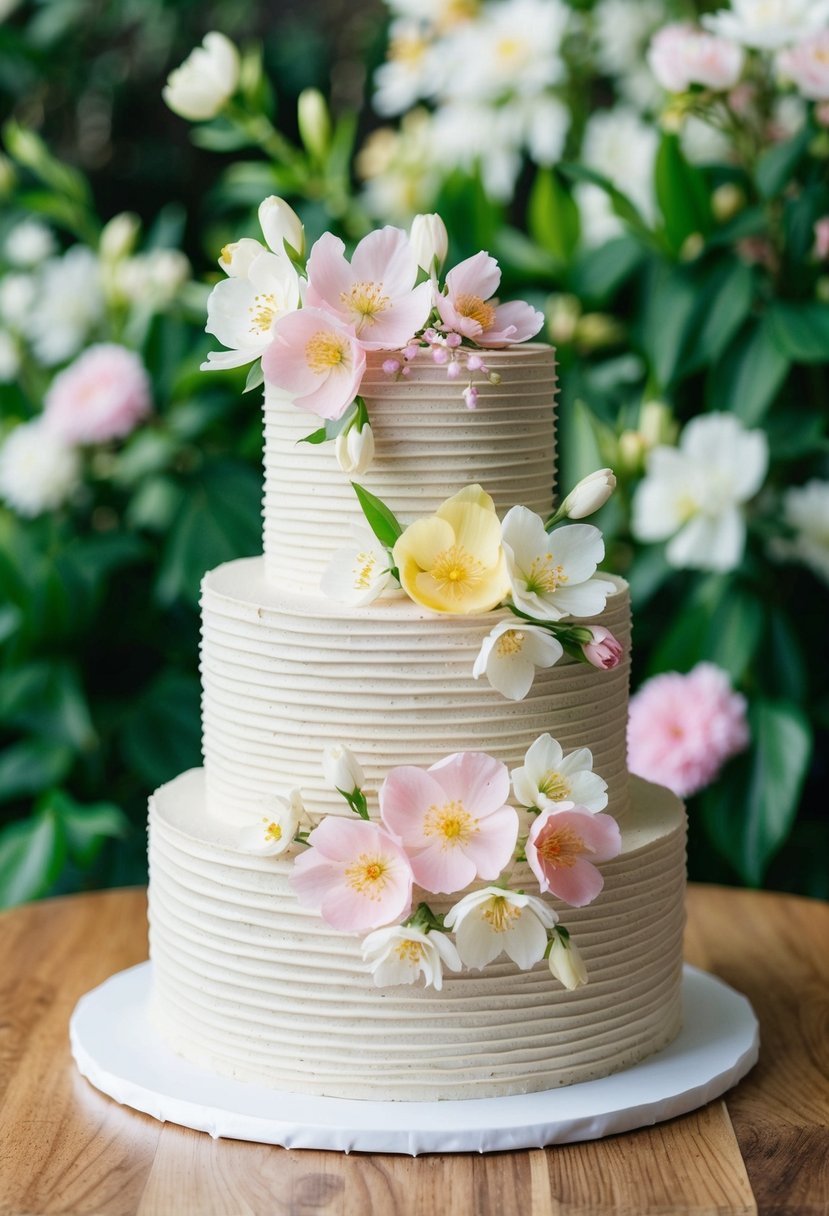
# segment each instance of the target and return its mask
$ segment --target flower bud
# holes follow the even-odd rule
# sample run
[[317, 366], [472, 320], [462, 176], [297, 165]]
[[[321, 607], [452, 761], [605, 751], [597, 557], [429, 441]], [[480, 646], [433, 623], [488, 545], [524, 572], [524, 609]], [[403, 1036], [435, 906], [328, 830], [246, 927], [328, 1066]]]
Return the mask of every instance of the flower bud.
[[182, 117], [194, 121], [210, 119], [218, 115], [237, 88], [240, 70], [239, 54], [234, 44], [222, 33], [214, 31], [206, 35], [200, 47], [196, 47], [180, 66], [169, 75], [162, 95], [169, 108]]
[[616, 478], [611, 469], [605, 468], [594, 472], [581, 479], [566, 497], [561, 509], [561, 514], [573, 519], [579, 519], [589, 516], [601, 508], [609, 499], [616, 487]]
[[638, 476], [642, 471], [647, 450], [647, 446], [640, 432], [632, 430], [625, 430], [620, 435], [618, 441], [618, 465], [623, 476]]
[[582, 312], [582, 305], [578, 298], [571, 294], [557, 294], [550, 297], [547, 306], [547, 325], [549, 333], [554, 343], [561, 346], [570, 344], [574, 339], [577, 324]]
[[717, 187], [713, 192], [711, 198], [712, 209], [715, 217], [719, 222], [723, 223], [733, 218], [746, 204], [746, 196], [743, 190], [732, 182], [726, 182]]
[[445, 262], [448, 252], [448, 234], [445, 224], [437, 213], [415, 215], [411, 225], [410, 239], [417, 261], [418, 266], [428, 274], [439, 271]]
[[334, 745], [325, 749], [323, 753], [323, 771], [325, 779], [332, 788], [347, 794], [351, 794], [361, 789], [364, 779], [363, 771], [356, 758], [349, 748], [344, 745]]
[[367, 424], [359, 431], [355, 425], [336, 436], [335, 447], [336, 458], [341, 470], [348, 475], [361, 475], [370, 467], [374, 456], [375, 444], [371, 426]]
[[601, 669], [608, 670], [615, 668], [619, 663], [623, 655], [623, 648], [621, 644], [611, 632], [602, 626], [591, 626], [592, 640], [581, 645], [585, 658], [594, 666]]
[[645, 401], [640, 408], [638, 432], [647, 450], [660, 445], [672, 445], [676, 442], [678, 427], [671, 408], [664, 402], [656, 400]]
[[114, 216], [104, 227], [101, 233], [99, 244], [99, 254], [104, 261], [114, 262], [130, 255], [134, 249], [140, 228], [140, 221], [137, 215], [129, 212], [123, 212]]
[[260, 224], [268, 246], [275, 252], [284, 253], [286, 244], [301, 257], [304, 253], [305, 243], [304, 227], [294, 210], [282, 199], [276, 196], [269, 196], [260, 204], [258, 212]]
[[556, 932], [549, 947], [548, 962], [549, 968], [553, 976], [559, 980], [567, 990], [572, 991], [588, 983], [587, 971], [581, 954], [570, 937], [564, 938], [560, 933]]
[[612, 346], [620, 342], [624, 337], [624, 328], [621, 323], [609, 314], [595, 312], [582, 315], [576, 324], [574, 337], [577, 344], [586, 351], [593, 351]]
[[307, 151], [321, 161], [328, 155], [331, 137], [331, 120], [325, 99], [320, 91], [314, 88], [305, 88], [298, 97], [297, 118], [300, 136]]

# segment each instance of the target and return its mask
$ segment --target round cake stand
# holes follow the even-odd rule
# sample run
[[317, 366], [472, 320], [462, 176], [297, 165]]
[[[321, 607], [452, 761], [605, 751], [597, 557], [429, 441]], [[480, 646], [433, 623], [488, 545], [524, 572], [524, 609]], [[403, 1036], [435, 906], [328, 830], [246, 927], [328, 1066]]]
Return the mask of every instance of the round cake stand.
[[80, 1000], [69, 1023], [72, 1052], [80, 1072], [101, 1092], [138, 1111], [219, 1137], [299, 1148], [410, 1154], [510, 1150], [593, 1139], [645, 1126], [695, 1110], [736, 1084], [755, 1063], [758, 1052], [758, 1024], [748, 1001], [718, 979], [686, 965], [683, 977], [683, 1028], [675, 1042], [642, 1063], [608, 1077], [544, 1092], [506, 1097], [435, 1102], [390, 1102], [325, 1098], [279, 1091], [219, 1076], [177, 1057], [149, 1024], [150, 962], [116, 974]]

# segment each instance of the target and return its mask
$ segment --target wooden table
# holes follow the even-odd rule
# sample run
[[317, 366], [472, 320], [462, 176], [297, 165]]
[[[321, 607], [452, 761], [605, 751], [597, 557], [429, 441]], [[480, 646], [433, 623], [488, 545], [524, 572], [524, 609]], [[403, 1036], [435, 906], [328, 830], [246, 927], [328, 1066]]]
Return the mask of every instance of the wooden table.
[[67, 1042], [67, 1021], [78, 997], [114, 972], [146, 958], [145, 893], [137, 889], [96, 893], [37, 903], [0, 915], [0, 1207], [1, 1216], [46, 1216], [95, 1213], [107, 1216], [409, 1216], [571, 1216], [763, 1213], [775, 1216], [826, 1216], [829, 1199], [829, 905], [786, 896], [698, 886], [689, 890], [688, 960], [717, 974], [749, 996], [760, 1019], [762, 1042], [759, 1066], [726, 1098], [672, 1122], [596, 1142], [516, 1153], [412, 1158], [290, 1150], [219, 1140], [124, 1109], [94, 1090], [74, 1070]]

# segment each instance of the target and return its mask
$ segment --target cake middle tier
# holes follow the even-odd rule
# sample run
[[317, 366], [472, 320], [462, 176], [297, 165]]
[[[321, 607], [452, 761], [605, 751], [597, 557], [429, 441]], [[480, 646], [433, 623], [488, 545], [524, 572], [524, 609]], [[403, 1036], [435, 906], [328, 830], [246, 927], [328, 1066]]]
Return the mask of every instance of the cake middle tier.
[[422, 609], [400, 594], [359, 609], [347, 609], [317, 595], [302, 595], [277, 589], [267, 578], [262, 557], [228, 563], [207, 574], [203, 583], [202, 614], [203, 745], [209, 815], [227, 824], [244, 825], [261, 819], [263, 797], [299, 788], [313, 811], [348, 814], [344, 801], [325, 785], [321, 764], [324, 747], [343, 743], [353, 750], [365, 770], [367, 789], [376, 790], [391, 768], [410, 763], [424, 768], [457, 751], [485, 751], [513, 768], [521, 764], [527, 749], [538, 736], [549, 731], [567, 751], [586, 746], [593, 752], [595, 770], [608, 784], [610, 814], [623, 815], [627, 806], [626, 734], [630, 640], [629, 598], [622, 579], [599, 619], [624, 644], [624, 659], [613, 671], [600, 670], [565, 656], [552, 668], [539, 670], [525, 700], [508, 701], [482, 677], [476, 681], [471, 672], [483, 640], [506, 611], [476, 616], [441, 616]]
[[[481, 352], [490, 370], [501, 378], [499, 384], [482, 383], [476, 410], [466, 409], [463, 397], [464, 380], [448, 378], [445, 366], [435, 364], [427, 351], [421, 351], [407, 369], [409, 374], [396, 380], [381, 369], [390, 352], [370, 352], [360, 390], [367, 404], [376, 445], [375, 458], [366, 473], [354, 478], [390, 506], [404, 524], [434, 512], [443, 501], [470, 483], [480, 483], [492, 497], [501, 516], [513, 505], [522, 505], [546, 517], [553, 504], [555, 362], [553, 348], [542, 344], [523, 344], [512, 349]], [[319, 428], [322, 421], [268, 389], [265, 395], [265, 433], [264, 554], [269, 579], [296, 589], [315, 590], [332, 553], [352, 539], [352, 526], [364, 521], [348, 476], [339, 468], [331, 442], [313, 446], [301, 440]]]

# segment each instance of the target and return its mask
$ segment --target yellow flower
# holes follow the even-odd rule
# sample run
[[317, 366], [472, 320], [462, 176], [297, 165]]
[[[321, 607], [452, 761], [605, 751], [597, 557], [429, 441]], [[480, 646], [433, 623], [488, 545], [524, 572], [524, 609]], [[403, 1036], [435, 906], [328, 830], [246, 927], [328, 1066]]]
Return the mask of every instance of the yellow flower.
[[456, 614], [480, 613], [492, 609], [507, 596], [509, 587], [501, 541], [501, 527], [491, 497], [478, 485], [471, 485], [444, 502], [435, 515], [417, 521], [407, 528], [397, 540], [393, 554], [403, 588], [415, 602], [435, 611]]

